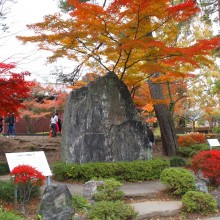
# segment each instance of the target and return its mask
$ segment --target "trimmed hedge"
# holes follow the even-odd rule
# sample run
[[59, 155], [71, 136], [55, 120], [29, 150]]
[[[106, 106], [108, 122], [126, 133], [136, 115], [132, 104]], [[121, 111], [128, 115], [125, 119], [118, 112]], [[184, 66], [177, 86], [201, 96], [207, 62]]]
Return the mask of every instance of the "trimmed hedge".
[[85, 213], [86, 213], [88, 209], [92, 208], [91, 207], [91, 204], [90, 204], [88, 199], [87, 198], [83, 196], [78, 194], [74, 194], [72, 197], [71, 202], [72, 200], [72, 204], [74, 208], [75, 213], [80, 213], [78, 212]]
[[169, 168], [170, 164], [169, 160], [153, 159], [154, 160], [143, 161], [121, 162], [97, 162], [82, 164], [75, 164], [77, 163], [70, 164], [66, 164], [62, 162], [55, 163], [52, 168], [54, 177], [56, 179], [62, 181], [68, 180], [85, 182], [90, 180], [94, 178], [103, 178], [101, 179], [113, 178], [120, 181], [132, 182], [152, 180], [159, 179], [162, 172], [165, 168]]
[[10, 181], [0, 181], [0, 197], [3, 201], [7, 202], [11, 202], [11, 204], [14, 200], [14, 193], [15, 189], [14, 184]]
[[104, 184], [100, 186], [97, 187], [97, 192], [93, 195], [93, 199], [97, 202], [104, 201], [109, 201], [124, 200], [124, 196], [125, 196], [124, 192], [120, 190], [120, 188], [123, 184], [118, 181], [117, 181], [114, 179], [107, 179], [102, 181], [104, 181]]
[[208, 150], [211, 148], [207, 145], [209, 144], [203, 143], [205, 144], [195, 144], [185, 147], [180, 147], [178, 153], [180, 156], [185, 157], [191, 157], [199, 152], [206, 150]]
[[189, 163], [186, 159], [179, 157], [172, 157], [170, 160], [170, 167], [186, 167], [190, 164]]
[[138, 212], [136, 212], [132, 206], [128, 205], [121, 201], [102, 201], [100, 202], [94, 203], [94, 204], [90, 210], [89, 211], [87, 217], [88, 220], [128, 220], [135, 219], [136, 216], [137, 218]]
[[10, 173], [10, 172], [9, 168], [8, 163], [0, 163], [0, 175], [5, 175]]
[[184, 195], [187, 191], [191, 191], [195, 189], [195, 179], [192, 172], [186, 169], [182, 168], [166, 168], [161, 174], [160, 178], [162, 182], [163, 183], [169, 186], [169, 187], [173, 192], [174, 194], [179, 195]]
[[204, 192], [193, 191], [189, 191], [185, 194], [183, 195], [182, 200], [183, 206], [186, 211], [191, 212], [198, 213], [202, 213], [206, 214], [213, 213], [217, 212], [217, 202], [214, 197], [209, 194]]

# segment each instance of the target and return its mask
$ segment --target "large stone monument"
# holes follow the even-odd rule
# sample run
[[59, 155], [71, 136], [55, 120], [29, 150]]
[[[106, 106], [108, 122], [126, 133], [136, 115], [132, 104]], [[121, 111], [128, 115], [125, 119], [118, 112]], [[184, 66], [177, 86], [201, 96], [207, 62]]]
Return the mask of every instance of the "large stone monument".
[[63, 160], [68, 163], [80, 163], [104, 161], [129, 161], [147, 159], [151, 157], [151, 155], [147, 136], [146, 125], [140, 120], [126, 85], [121, 81], [118, 78], [113, 72], [109, 72], [105, 76], [98, 78], [86, 86], [76, 90], [72, 91], [66, 103], [64, 115], [62, 139], [62, 145], [61, 143]]

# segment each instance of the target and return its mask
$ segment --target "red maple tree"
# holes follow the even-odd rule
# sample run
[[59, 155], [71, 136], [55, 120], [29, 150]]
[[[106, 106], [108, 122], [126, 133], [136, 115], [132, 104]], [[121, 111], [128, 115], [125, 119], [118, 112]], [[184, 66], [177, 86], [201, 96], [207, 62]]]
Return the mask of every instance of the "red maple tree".
[[12, 70], [16, 68], [15, 64], [11, 64], [1, 63], [0, 61], [0, 107], [1, 105], [0, 111], [0, 115], [4, 115], [12, 113], [18, 114], [18, 110], [20, 107], [24, 107], [22, 103], [22, 100], [29, 96], [30, 87], [33, 85], [33, 82], [29, 82], [25, 80], [25, 76], [31, 74], [28, 72], [23, 72], [17, 73]]
[[201, 173], [202, 173], [204, 177], [209, 179], [213, 185], [214, 184], [219, 185], [220, 181], [220, 151], [218, 150], [208, 150], [206, 151], [202, 151], [195, 155], [194, 156], [191, 164], [191, 168], [194, 172], [197, 176], [198, 175]]

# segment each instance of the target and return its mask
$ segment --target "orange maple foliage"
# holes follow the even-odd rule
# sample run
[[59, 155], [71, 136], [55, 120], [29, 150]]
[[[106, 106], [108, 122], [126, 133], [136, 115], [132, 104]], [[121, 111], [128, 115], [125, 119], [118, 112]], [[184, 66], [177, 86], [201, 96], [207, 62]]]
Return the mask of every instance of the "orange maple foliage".
[[206, 143], [206, 135], [202, 133], [195, 133], [191, 132], [193, 133], [186, 134], [178, 137], [178, 143], [180, 147], [185, 147], [193, 145], [193, 144]]
[[[155, 122], [156, 120], [154, 113], [154, 108], [152, 107], [156, 104], [160, 104], [159, 103], [168, 105], [170, 109], [173, 113], [178, 112], [181, 107], [182, 109], [182, 106], [187, 98], [186, 94], [185, 93], [187, 89], [187, 85], [185, 81], [177, 81], [177, 80], [168, 85], [164, 82], [162, 85], [163, 90], [164, 94], [164, 99], [162, 100], [156, 100], [152, 99], [150, 95], [149, 86], [147, 82], [143, 84], [143, 82], [135, 91], [135, 93], [133, 97], [135, 105], [139, 110], [144, 120], [149, 121], [149, 120]], [[131, 87], [129, 91], [132, 91]]]
[[[220, 38], [205, 39], [196, 41], [192, 44], [180, 47], [176, 46], [176, 40], [180, 31], [178, 27], [182, 22], [189, 21], [199, 10], [195, 0], [188, 0], [181, 4], [172, 6], [172, 0], [114, 0], [107, 6], [103, 7], [96, 4], [86, 2], [81, 3], [77, 0], [69, 0], [68, 3], [76, 8], [71, 12], [69, 18], [64, 18], [59, 14], [45, 16], [44, 20], [45, 21], [27, 26], [35, 31], [35, 36], [23, 37], [17, 37], [24, 42], [30, 42], [37, 43], [40, 49], [50, 50], [54, 53], [48, 60], [52, 62], [62, 57], [74, 60], [93, 69], [99, 75], [106, 73], [108, 71], [113, 71], [127, 84], [131, 91], [136, 90], [136, 87], [145, 86], [145, 81], [150, 78], [156, 73], [160, 73], [159, 77], [155, 78], [153, 82], [162, 83], [173, 83], [192, 76], [193, 71], [203, 65], [208, 65], [210, 62], [207, 55], [211, 55], [211, 51], [220, 45]], [[165, 100], [152, 100], [151, 103], [159, 103], [163, 102], [168, 104], [169, 100], [166, 97]], [[86, 83], [81, 81], [72, 88], [78, 88]], [[182, 67], [187, 66], [187, 71]], [[147, 105], [143, 103], [140, 105], [144, 106]]]

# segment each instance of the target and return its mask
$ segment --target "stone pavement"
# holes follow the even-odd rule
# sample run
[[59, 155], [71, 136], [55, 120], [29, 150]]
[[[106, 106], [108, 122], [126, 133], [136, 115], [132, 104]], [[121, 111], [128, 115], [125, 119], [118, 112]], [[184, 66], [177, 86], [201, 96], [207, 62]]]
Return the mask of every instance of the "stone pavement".
[[[137, 218], [134, 220], [140, 220], [155, 219], [152, 217], [157, 216], [171, 216], [176, 214], [181, 211], [182, 206], [182, 202], [180, 201], [175, 200], [173, 201], [150, 201], [138, 202], [130, 203], [139, 214]], [[155, 181], [149, 181], [137, 183], [127, 183], [122, 186], [121, 189], [125, 194], [125, 196], [132, 197], [150, 196], [166, 189], [166, 187], [161, 181], [157, 180]], [[72, 195], [76, 193], [78, 194], [82, 194], [83, 190], [83, 184], [69, 183], [64, 183], [53, 180], [52, 180], [50, 185], [66, 184], [68, 187]], [[188, 219], [191, 220], [220, 220], [220, 215], [219, 217], [215, 217], [199, 219]]]
[[[174, 214], [175, 214], [180, 211], [182, 205], [181, 201], [149, 201], [145, 202], [131, 203], [129, 204], [134, 207], [135, 210], [139, 212], [139, 216], [135, 219], [140, 220], [148, 218], [146, 217], [159, 216], [168, 216]], [[163, 190], [165, 190], [165, 186], [159, 181], [146, 181], [148, 182], [134, 183], [128, 183], [123, 185], [121, 189], [125, 194], [125, 196], [130, 197], [150, 196]], [[83, 191], [83, 185], [81, 184], [66, 184], [70, 190], [71, 194], [77, 193], [81, 194]], [[53, 185], [61, 184], [59, 182], [52, 180], [51, 183]]]
[[[139, 214], [136, 220], [143, 220], [147, 218], [147, 217], [160, 216], [167, 216], [175, 214], [179, 212], [182, 206], [182, 205], [181, 201], [148, 201], [146, 202], [130, 203]], [[121, 189], [125, 194], [125, 196], [132, 197], [149, 196], [159, 192], [165, 189], [165, 186], [159, 181], [146, 181], [148, 182], [134, 183], [128, 183], [123, 185]], [[82, 194], [83, 190], [83, 184], [78, 184], [74, 183], [72, 184], [68, 183], [64, 183], [53, 180], [51, 180], [51, 185], [54, 185], [63, 184], [67, 185], [72, 195], [76, 193], [78, 194]]]
[[[181, 201], [177, 201], [175, 200], [173, 201], [147, 201], [130, 203], [139, 214], [136, 220], [140, 220], [153, 219], [154, 216], [170, 216], [175, 214], [179, 212], [182, 206], [182, 205]], [[166, 187], [158, 180], [154, 181], [150, 181], [138, 183], [128, 183], [123, 185], [121, 189], [123, 192], [124, 190], [125, 195], [129, 197], [148, 196], [152, 195], [166, 189]], [[52, 185], [64, 184], [67, 185], [72, 195], [77, 193], [78, 194], [82, 194], [83, 190], [83, 184], [71, 183], [65, 183], [53, 180], [51, 180], [50, 183]], [[220, 220], [220, 217], [211, 217], [213, 218], [199, 219], [194, 219], [197, 220]], [[10, 176], [0, 176], [0, 180], [8, 180]], [[46, 181], [45, 184], [42, 188], [42, 192], [46, 186]]]

